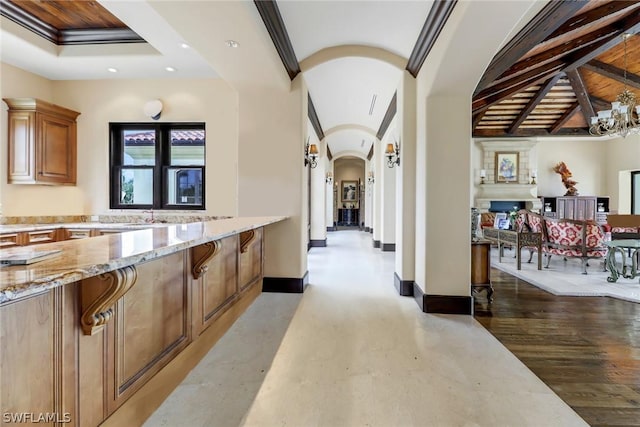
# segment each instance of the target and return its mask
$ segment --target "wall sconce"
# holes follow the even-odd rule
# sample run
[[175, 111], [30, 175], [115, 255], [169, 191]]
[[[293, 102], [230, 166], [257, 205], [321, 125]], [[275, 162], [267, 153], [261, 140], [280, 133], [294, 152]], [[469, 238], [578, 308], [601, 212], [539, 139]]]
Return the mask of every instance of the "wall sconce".
[[485, 169], [481, 169], [480, 172], [481, 184], [485, 184], [486, 175], [486, 171]]
[[305, 147], [305, 151], [304, 164], [305, 168], [308, 164], [311, 168], [315, 168], [317, 165], [318, 149], [316, 144], [309, 144], [307, 139], [307, 143]]
[[398, 143], [396, 141], [395, 145], [389, 142], [386, 147], [385, 154], [387, 158], [387, 166], [392, 169], [396, 164], [400, 166], [400, 151]]
[[369, 184], [373, 184], [375, 181], [373, 170], [368, 173], [367, 181]]
[[532, 179], [531, 180], [531, 184], [536, 184], [537, 170], [533, 169], [535, 170], [531, 170], [530, 175]]
[[331, 184], [333, 180], [333, 176], [331, 172], [327, 172], [326, 177], [325, 179], [326, 183]]

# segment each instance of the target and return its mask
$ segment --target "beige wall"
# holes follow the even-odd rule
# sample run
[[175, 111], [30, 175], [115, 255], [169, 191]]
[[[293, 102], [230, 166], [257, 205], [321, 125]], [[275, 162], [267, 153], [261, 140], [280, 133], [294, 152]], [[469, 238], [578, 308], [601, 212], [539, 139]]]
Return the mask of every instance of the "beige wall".
[[[165, 106], [159, 122], [205, 122], [207, 134], [206, 161], [206, 213], [213, 215], [237, 215], [238, 99], [236, 92], [220, 79], [105, 80], [71, 81], [49, 81], [10, 66], [3, 65], [3, 97], [37, 97], [80, 112], [78, 119], [78, 166], [77, 185], [73, 187], [21, 185], [7, 185], [3, 168], [3, 214], [8, 216], [25, 215], [98, 214], [109, 211], [109, 122], [152, 122], [143, 114], [142, 107], [147, 100], [160, 98]], [[6, 156], [7, 134], [2, 132], [2, 155]], [[40, 86], [39, 91], [29, 90], [35, 81]], [[1, 120], [6, 124], [6, 112]], [[2, 161], [2, 168], [6, 167], [6, 161]]]
[[606, 175], [607, 187], [606, 192], [610, 197], [610, 209], [616, 209], [621, 213], [630, 213], [631, 203], [630, 196], [631, 190], [630, 175], [630, 171], [640, 171], [640, 134], [603, 142], [606, 152]]
[[536, 147], [537, 152], [538, 190], [538, 196], [561, 196], [565, 194], [566, 190], [559, 175], [553, 171], [553, 167], [559, 162], [564, 161], [573, 175], [573, 180], [577, 181], [576, 187], [580, 195], [587, 196], [606, 196], [608, 192], [606, 166], [607, 146], [603, 140], [546, 140], [540, 140]]
[[365, 162], [360, 159], [354, 159], [342, 158], [334, 160], [334, 181], [338, 186], [337, 198], [338, 196], [338, 208], [342, 208], [342, 181], [358, 181], [363, 184], [365, 177]]

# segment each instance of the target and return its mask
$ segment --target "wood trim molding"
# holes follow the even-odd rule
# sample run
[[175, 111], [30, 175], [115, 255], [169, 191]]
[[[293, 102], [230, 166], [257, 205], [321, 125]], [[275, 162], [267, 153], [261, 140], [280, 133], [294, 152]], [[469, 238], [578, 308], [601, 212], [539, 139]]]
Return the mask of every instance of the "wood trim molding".
[[473, 315], [473, 298], [469, 296], [433, 295], [425, 294], [422, 290], [420, 286], [413, 282], [413, 296], [421, 310], [425, 313], [456, 314]]
[[254, 229], [246, 231], [240, 233], [240, 253], [246, 253], [248, 249], [249, 244], [255, 239], [256, 235], [256, 233]]
[[292, 293], [303, 293], [309, 281], [309, 274], [307, 270], [302, 278], [263, 277], [263, 286], [262, 291], [265, 292]]
[[376, 248], [380, 248], [381, 242], [378, 240], [373, 240], [373, 247]]
[[379, 129], [376, 136], [381, 141], [388, 128], [397, 111], [397, 92], [395, 92], [390, 102], [386, 112], [384, 116]]
[[313, 247], [326, 247], [327, 245], [327, 240], [325, 239], [321, 239], [323, 240], [310, 240], [310, 246]]
[[423, 312], [427, 313], [452, 314], [473, 315], [473, 298], [469, 296], [433, 295], [424, 294]]
[[374, 154], [374, 146], [375, 142], [374, 142], [371, 147], [367, 156], [367, 160], [371, 161], [372, 158]]
[[327, 226], [326, 228], [327, 232], [332, 232], [337, 231], [337, 227], [335, 226]]
[[396, 247], [395, 243], [382, 243], [381, 248], [382, 251], [385, 252], [395, 252], [395, 247]]
[[275, 0], [254, 0], [254, 3], [261, 17], [270, 36], [286, 70], [291, 80], [292, 80], [301, 72], [300, 67], [278, 7]]
[[394, 284], [400, 296], [413, 296], [414, 286], [414, 280], [402, 280], [396, 272], [394, 272]]
[[79, 45], [94, 44], [117, 43], [147, 43], [144, 39], [128, 28], [79, 29], [60, 30], [25, 11], [14, 4], [5, 0], [0, 0], [0, 15], [1, 15], [45, 39], [57, 45]]
[[434, 1], [417, 40], [407, 64], [406, 69], [413, 77], [417, 76], [425, 60], [433, 46], [436, 40], [452, 12], [457, 0], [437, 0]]
[[333, 157], [333, 155], [327, 142], [327, 157], [329, 161], [332, 161]]
[[127, 266], [122, 268], [106, 273], [100, 275], [94, 278], [86, 279], [82, 282], [81, 294], [82, 306], [82, 313], [80, 321], [83, 333], [86, 335], [93, 335], [102, 329], [114, 314], [113, 305], [135, 284], [137, 277], [137, 271], [135, 266]]
[[195, 280], [199, 279], [208, 269], [207, 262], [219, 252], [220, 248], [220, 241], [212, 241], [191, 248], [191, 255], [192, 265], [191, 269], [192, 275]]
[[324, 140], [325, 136], [312, 100], [310, 94], [308, 94], [308, 117], [311, 122], [315, 132], [319, 140]]

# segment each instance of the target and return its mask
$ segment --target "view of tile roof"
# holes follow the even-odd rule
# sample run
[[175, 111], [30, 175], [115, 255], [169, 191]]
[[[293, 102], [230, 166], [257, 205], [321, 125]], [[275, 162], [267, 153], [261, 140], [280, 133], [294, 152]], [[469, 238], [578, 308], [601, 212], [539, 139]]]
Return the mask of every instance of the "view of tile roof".
[[[175, 130], [171, 132], [172, 141], [172, 145], [204, 145], [205, 139], [205, 130]], [[134, 145], [151, 145], [155, 143], [155, 133], [152, 129], [148, 131], [130, 132], [125, 132], [125, 144], [129, 146]]]

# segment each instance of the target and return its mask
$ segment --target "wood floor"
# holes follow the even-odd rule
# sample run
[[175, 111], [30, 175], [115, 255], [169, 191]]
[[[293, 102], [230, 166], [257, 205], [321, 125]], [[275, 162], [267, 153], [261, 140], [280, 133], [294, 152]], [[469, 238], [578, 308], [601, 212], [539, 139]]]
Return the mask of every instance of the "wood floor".
[[489, 304], [484, 297], [484, 292], [475, 299], [475, 318], [582, 417], [591, 426], [640, 426], [640, 304], [622, 301], [606, 297], [566, 297], [554, 296], [510, 275], [495, 269], [491, 269], [491, 277], [495, 290], [493, 303]]

